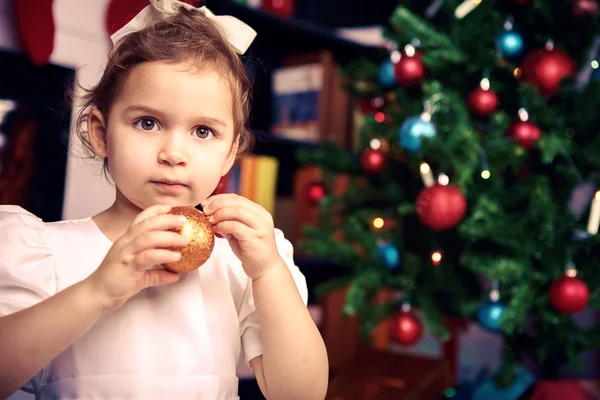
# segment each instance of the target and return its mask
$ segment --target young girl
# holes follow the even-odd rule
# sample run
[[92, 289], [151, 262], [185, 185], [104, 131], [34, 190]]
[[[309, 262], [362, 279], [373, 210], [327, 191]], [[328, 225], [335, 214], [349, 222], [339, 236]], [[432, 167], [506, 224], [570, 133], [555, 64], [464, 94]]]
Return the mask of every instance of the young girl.
[[[236, 365], [240, 357], [253, 368], [262, 391], [268, 400], [323, 399], [327, 388], [328, 368], [325, 346], [306, 308], [307, 294], [305, 279], [293, 262], [292, 245], [274, 228], [270, 213], [249, 200], [233, 194], [210, 196], [250, 138], [245, 126], [249, 111], [250, 85], [239, 57], [253, 39], [243, 35], [240, 22], [172, 1], [152, 0], [151, 5], [115, 36], [119, 39], [111, 52], [102, 80], [85, 97], [85, 106], [77, 121], [78, 132], [95, 156], [101, 158], [116, 187], [116, 200], [110, 208], [88, 219], [46, 223], [17, 206], [0, 206], [0, 398], [4, 398], [28, 383], [39, 399], [238, 399]], [[172, 206], [201, 204], [218, 234], [211, 259], [194, 272], [176, 274], [155, 266], [178, 259], [180, 253], [166, 249], [185, 244], [188, 239], [169, 230], [184, 223], [180, 217], [168, 214]]]

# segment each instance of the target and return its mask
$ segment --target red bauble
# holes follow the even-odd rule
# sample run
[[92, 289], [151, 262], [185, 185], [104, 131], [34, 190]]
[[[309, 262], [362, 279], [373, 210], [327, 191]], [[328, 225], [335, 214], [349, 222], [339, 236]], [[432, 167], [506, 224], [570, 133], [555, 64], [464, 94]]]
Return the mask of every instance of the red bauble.
[[551, 305], [559, 312], [570, 315], [579, 313], [581, 311], [586, 307], [589, 299], [589, 291], [585, 282], [576, 277], [570, 277], [565, 275], [553, 282], [550, 287], [549, 292], [549, 300]]
[[421, 322], [415, 314], [411, 312], [406, 312], [402, 311], [390, 320], [390, 334], [393, 341], [399, 345], [410, 346], [417, 344], [421, 339], [423, 335], [423, 327]]
[[374, 97], [376, 98], [365, 99], [361, 100], [360, 105], [360, 109], [363, 114], [375, 114], [383, 109], [385, 105], [385, 101], [383, 97]]
[[425, 72], [425, 68], [422, 60], [422, 56], [418, 51], [412, 56], [403, 55], [398, 62], [394, 64], [394, 72], [396, 80], [399, 86], [404, 87], [409, 87], [417, 85], [423, 80]]
[[573, 0], [572, 5], [571, 12], [572, 16], [577, 17], [581, 17], [592, 16], [598, 13], [599, 9], [599, 5], [597, 0]]
[[314, 182], [309, 185], [306, 193], [307, 201], [312, 204], [318, 204], [326, 196], [327, 192], [325, 187], [322, 183], [318, 182]]
[[556, 94], [563, 79], [575, 75], [577, 71], [577, 66], [573, 59], [568, 55], [560, 50], [556, 49], [549, 50], [545, 49], [539, 49], [534, 51], [526, 57], [521, 66], [522, 74], [522, 79], [536, 87], [543, 96], [550, 97]]
[[378, 150], [371, 149], [367, 149], [361, 154], [360, 158], [360, 162], [363, 170], [369, 173], [379, 173], [383, 170], [387, 163], [387, 159], [383, 152]]
[[21, 0], [19, 1], [14, 1], [14, 10], [20, 42], [33, 64], [40, 66], [45, 65], [49, 60], [54, 48], [55, 32], [55, 25], [53, 15], [53, 0]]
[[464, 216], [466, 211], [467, 203], [464, 195], [456, 186], [435, 184], [435, 185], [422, 189], [416, 200], [416, 211], [420, 221], [430, 229], [437, 232], [451, 229], [460, 223]]
[[286, 18], [293, 16], [295, 8], [295, 0], [262, 0], [262, 8], [266, 11], [275, 15]]
[[516, 120], [509, 125], [505, 133], [506, 136], [511, 138], [516, 137], [518, 142], [520, 146], [527, 150], [533, 149], [536, 141], [541, 137], [541, 132], [540, 128], [536, 125], [528, 121], [524, 121]]
[[498, 106], [499, 100], [497, 95], [494, 91], [489, 89], [485, 90], [480, 87], [478, 87], [470, 93], [467, 100], [470, 112], [475, 115], [481, 117], [488, 117], [493, 114], [496, 110]]

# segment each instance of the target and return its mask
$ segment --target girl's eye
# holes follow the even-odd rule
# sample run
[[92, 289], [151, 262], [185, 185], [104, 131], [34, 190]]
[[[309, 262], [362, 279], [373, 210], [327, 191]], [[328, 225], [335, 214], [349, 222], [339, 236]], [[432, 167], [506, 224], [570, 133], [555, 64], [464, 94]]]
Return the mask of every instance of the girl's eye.
[[158, 125], [154, 119], [148, 118], [143, 118], [135, 122], [136, 127], [145, 131], [152, 131], [157, 129]]
[[213, 131], [209, 128], [205, 127], [197, 127], [194, 132], [197, 137], [201, 139], [212, 139], [215, 135]]

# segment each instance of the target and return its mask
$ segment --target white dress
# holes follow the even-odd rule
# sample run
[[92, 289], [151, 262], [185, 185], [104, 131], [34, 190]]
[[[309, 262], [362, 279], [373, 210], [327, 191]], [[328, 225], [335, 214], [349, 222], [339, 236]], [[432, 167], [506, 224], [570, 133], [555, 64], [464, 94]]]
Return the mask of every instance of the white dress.
[[[106, 312], [88, 332], [55, 358], [26, 385], [35, 392], [37, 399], [185, 399], [228, 400], [237, 399], [238, 379], [235, 371], [241, 356], [247, 366], [250, 360], [262, 354], [261, 334], [253, 301], [251, 282], [225, 239], [216, 239], [214, 251], [210, 259], [199, 269], [182, 275], [175, 284], [145, 289], [130, 299], [118, 310]], [[112, 244], [90, 218], [46, 224], [32, 214], [17, 206], [0, 206], [0, 316], [8, 315], [31, 306], [84, 279], [98, 267]], [[279, 252], [289, 267], [305, 305], [308, 297], [305, 278], [293, 262], [293, 247], [277, 229], [276, 236]]]

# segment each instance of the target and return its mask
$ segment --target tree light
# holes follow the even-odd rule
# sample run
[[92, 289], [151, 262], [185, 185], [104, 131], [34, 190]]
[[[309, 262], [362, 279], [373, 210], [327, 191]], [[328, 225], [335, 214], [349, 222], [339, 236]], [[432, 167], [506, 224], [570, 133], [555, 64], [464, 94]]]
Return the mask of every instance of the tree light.
[[373, 220], [373, 224], [372, 222], [374, 228], [379, 229], [383, 228], [384, 224], [384, 222], [383, 218], [379, 217], [378, 217]]
[[437, 266], [441, 264], [442, 258], [442, 254], [441, 252], [436, 250], [431, 255], [431, 259], [433, 264]]

